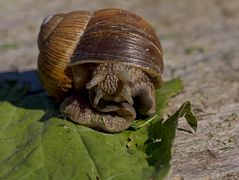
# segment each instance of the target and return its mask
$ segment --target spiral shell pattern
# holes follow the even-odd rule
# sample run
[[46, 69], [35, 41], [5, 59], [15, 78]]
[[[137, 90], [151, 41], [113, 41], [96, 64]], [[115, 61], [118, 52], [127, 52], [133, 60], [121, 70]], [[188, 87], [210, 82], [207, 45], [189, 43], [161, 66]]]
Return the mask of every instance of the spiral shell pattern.
[[64, 14], [58, 14], [44, 18], [38, 38], [38, 46], [40, 51], [38, 61], [38, 70], [40, 79], [48, 94], [60, 100], [66, 96], [73, 87], [73, 80], [71, 67], [87, 63], [101, 63], [110, 62], [121, 63], [132, 66], [138, 67], [144, 71], [152, 78], [156, 88], [158, 88], [161, 84], [161, 75], [163, 71], [163, 57], [162, 48], [158, 37], [154, 29], [141, 17], [126, 10], [118, 9], [103, 9], [92, 13], [87, 11], [76, 11]]

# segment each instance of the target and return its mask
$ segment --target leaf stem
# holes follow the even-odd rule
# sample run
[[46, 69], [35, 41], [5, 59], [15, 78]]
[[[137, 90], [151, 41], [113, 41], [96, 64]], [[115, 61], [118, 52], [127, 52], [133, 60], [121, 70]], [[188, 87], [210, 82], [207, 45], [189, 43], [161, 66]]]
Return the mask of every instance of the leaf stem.
[[157, 114], [155, 115], [148, 120], [143, 123], [137, 127], [135, 128], [138, 129], [142, 127], [145, 126], [151, 122], [159, 116]]

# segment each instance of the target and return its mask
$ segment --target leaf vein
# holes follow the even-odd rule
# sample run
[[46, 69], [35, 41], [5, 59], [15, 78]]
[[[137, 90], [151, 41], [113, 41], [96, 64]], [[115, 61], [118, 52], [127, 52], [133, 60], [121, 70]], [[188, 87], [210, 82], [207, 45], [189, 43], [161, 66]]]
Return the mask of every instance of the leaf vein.
[[75, 130], [79, 133], [77, 133], [82, 141], [85, 148], [90, 158], [91, 159], [96, 171], [99, 176], [100, 179], [102, 179], [101, 176], [101, 174], [100, 174], [98, 165], [96, 164], [94, 159], [91, 155], [89, 148], [87, 145], [87, 142], [86, 144], [85, 140], [81, 135], [80, 131], [77, 131], [77, 130], [74, 125]]

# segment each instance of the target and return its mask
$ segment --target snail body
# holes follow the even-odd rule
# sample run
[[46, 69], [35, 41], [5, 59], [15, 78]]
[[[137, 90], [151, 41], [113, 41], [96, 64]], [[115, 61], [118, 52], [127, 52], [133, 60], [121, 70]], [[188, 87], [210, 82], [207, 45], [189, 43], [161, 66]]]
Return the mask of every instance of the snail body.
[[[152, 27], [142, 18], [128, 11], [119, 9], [103, 9], [92, 13], [85, 11], [77, 11], [64, 14], [59, 14], [49, 17], [44, 20], [39, 34], [38, 43], [39, 49], [38, 68], [40, 80], [47, 91], [50, 95], [61, 101], [64, 100], [61, 106], [60, 110], [72, 120], [79, 123], [98, 128], [111, 132], [117, 132], [128, 128], [133, 120], [136, 118], [136, 113], [149, 116], [156, 112], [155, 93], [155, 89], [158, 89], [162, 84], [161, 75], [163, 70], [162, 49], [158, 38]], [[89, 113], [94, 115], [100, 113], [111, 123], [106, 123], [103, 127], [94, 122], [87, 123], [83, 120], [85, 116], [82, 112], [87, 109]], [[80, 106], [81, 102], [86, 102], [82, 98], [82, 94], [87, 94], [90, 105]], [[73, 113], [73, 109], [77, 110], [78, 117]], [[115, 126], [108, 125], [113, 123]], [[74, 94], [81, 94], [78, 96]]]

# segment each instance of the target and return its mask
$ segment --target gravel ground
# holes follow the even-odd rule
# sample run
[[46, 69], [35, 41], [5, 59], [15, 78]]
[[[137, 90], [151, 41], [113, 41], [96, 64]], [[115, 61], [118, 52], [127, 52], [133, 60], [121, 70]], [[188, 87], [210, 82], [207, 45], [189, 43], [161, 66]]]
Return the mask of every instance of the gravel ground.
[[[0, 15], [1, 19], [0, 28], [0, 48], [1, 58], [0, 75], [6, 72], [22, 72], [36, 69], [38, 49], [36, 45], [39, 28], [43, 17], [58, 12], [65, 12], [78, 9], [93, 10], [108, 7], [116, 7], [131, 10], [144, 17], [152, 24], [160, 37], [164, 52], [165, 67], [164, 78], [166, 80], [177, 77], [181, 77], [183, 79], [185, 86], [184, 92], [172, 100], [170, 104], [169, 114], [173, 112], [186, 100], [190, 100], [198, 116], [199, 122], [198, 133], [191, 135], [178, 130], [173, 149], [172, 169], [168, 179], [231, 179], [239, 179], [239, 29], [239, 0], [182, 0], [178, 1], [170, 0], [126, 0], [116, 1], [104, 0], [100, 1], [86, 0], [70, 0], [66, 1], [46, 0], [0, 0]], [[186, 122], [180, 121], [180, 127], [186, 127]]]

